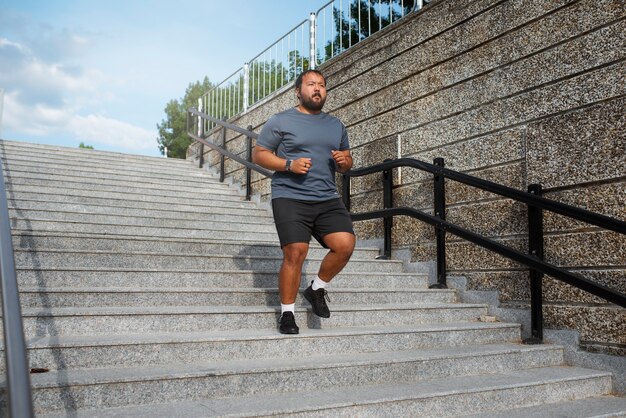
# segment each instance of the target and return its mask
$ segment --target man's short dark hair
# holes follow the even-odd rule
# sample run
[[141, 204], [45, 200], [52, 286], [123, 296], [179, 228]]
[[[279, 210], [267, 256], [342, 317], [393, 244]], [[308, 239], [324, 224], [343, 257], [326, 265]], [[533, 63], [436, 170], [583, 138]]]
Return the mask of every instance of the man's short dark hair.
[[310, 73], [314, 73], [319, 75], [320, 76], [324, 79], [324, 82], [326, 82], [325, 76], [318, 70], [314, 69], [310, 69], [303, 71], [297, 78], [295, 82], [295, 87], [296, 89], [300, 89], [302, 84], [303, 78], [306, 74]]

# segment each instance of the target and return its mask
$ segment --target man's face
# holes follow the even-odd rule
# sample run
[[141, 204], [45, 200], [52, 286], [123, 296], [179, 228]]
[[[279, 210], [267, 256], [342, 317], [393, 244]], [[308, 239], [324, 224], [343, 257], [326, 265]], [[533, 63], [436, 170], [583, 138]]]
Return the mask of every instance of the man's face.
[[298, 96], [300, 100], [300, 105], [311, 111], [317, 112], [321, 111], [325, 102], [327, 93], [324, 78], [318, 74], [312, 72], [304, 75], [300, 89], [296, 90]]

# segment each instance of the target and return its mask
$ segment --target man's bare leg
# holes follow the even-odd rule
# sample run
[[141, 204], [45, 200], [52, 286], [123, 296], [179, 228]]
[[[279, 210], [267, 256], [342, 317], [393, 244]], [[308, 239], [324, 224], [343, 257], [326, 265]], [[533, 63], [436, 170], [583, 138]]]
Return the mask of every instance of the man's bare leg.
[[314, 313], [318, 316], [325, 318], [330, 317], [330, 311], [325, 301], [326, 293], [325, 287], [345, 266], [349, 260], [353, 252], [355, 244], [355, 235], [346, 232], [330, 233], [323, 237], [324, 242], [330, 250], [324, 258], [319, 269], [318, 276], [307, 289], [303, 293], [304, 297], [311, 303]]
[[309, 243], [291, 243], [283, 246], [283, 260], [279, 274], [279, 291], [280, 299], [282, 304], [291, 304], [295, 303], [296, 298], [300, 285], [301, 279], [302, 267], [308, 252]]
[[330, 251], [327, 253], [320, 266], [318, 277], [325, 282], [330, 282], [345, 266], [348, 262], [354, 250], [356, 238], [353, 234], [346, 232], [338, 232], [329, 234], [323, 237], [324, 242]]

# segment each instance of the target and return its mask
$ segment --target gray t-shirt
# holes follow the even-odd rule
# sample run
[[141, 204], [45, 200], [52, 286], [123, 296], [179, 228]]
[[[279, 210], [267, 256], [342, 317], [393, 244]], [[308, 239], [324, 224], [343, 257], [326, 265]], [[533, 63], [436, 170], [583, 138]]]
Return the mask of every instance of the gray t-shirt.
[[311, 158], [311, 168], [307, 174], [301, 175], [288, 172], [275, 172], [272, 178], [272, 199], [285, 198], [303, 200], [322, 201], [340, 197], [336, 189], [335, 177], [336, 167], [331, 151], [349, 149], [348, 136], [344, 125], [340, 120], [326, 113], [312, 114], [301, 113], [295, 107], [272, 116], [265, 124], [256, 143], [260, 146], [273, 152], [279, 157], [293, 160], [304, 157]]

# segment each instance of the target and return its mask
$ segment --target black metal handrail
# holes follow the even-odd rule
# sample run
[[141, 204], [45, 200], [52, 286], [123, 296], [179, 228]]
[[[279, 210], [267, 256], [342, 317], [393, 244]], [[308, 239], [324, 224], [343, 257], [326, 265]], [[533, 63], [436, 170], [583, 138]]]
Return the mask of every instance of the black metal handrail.
[[[448, 232], [519, 263], [530, 268], [531, 290], [531, 338], [526, 341], [537, 344], [543, 340], [542, 293], [542, 277], [546, 274], [617, 305], [626, 307], [626, 294], [622, 293], [575, 273], [543, 261], [543, 210], [547, 210], [609, 230], [626, 235], [626, 222], [570, 205], [541, 197], [541, 186], [534, 184], [529, 186], [529, 191], [525, 192], [445, 168], [443, 159], [439, 158], [432, 164], [409, 158], [400, 158], [361, 169], [351, 170], [343, 175], [344, 202], [350, 207], [349, 195], [350, 178], [383, 172], [383, 203], [384, 209], [360, 213], [351, 213], [353, 220], [363, 220], [381, 218], [385, 219], [384, 248], [386, 257], [390, 257], [391, 253], [391, 222], [393, 216], [403, 215], [412, 217], [435, 226], [437, 245], [437, 285], [433, 286], [442, 288], [446, 286], [445, 233]], [[445, 220], [445, 178], [453, 180], [526, 204], [528, 208], [529, 246], [529, 255], [458, 226]], [[434, 174], [434, 216], [413, 208], [403, 207], [393, 207], [392, 197], [393, 180], [392, 169], [399, 167], [411, 167]]]
[[6, 373], [6, 387], [9, 417], [34, 417], [28, 364], [16, 273], [6, 194], [2, 163], [0, 158], [0, 283], [2, 295], [2, 312]]
[[[626, 294], [622, 293], [575, 273], [566, 270], [543, 260], [543, 209], [622, 234], [626, 234], [626, 222], [574, 206], [548, 199], [540, 196], [542, 190], [540, 185], [530, 185], [527, 192], [522, 191], [463, 173], [445, 168], [443, 158], [436, 158], [433, 164], [410, 158], [401, 158], [359, 169], [351, 170], [343, 174], [343, 198], [346, 206], [350, 211], [350, 178], [383, 172], [383, 203], [384, 209], [360, 213], [350, 212], [353, 220], [358, 221], [382, 218], [384, 222], [384, 235], [383, 258], [391, 258], [393, 216], [409, 216], [435, 226], [437, 246], [437, 284], [431, 287], [447, 288], [445, 249], [445, 233], [450, 233], [519, 263], [530, 269], [531, 289], [531, 337], [528, 343], [538, 343], [543, 340], [542, 291], [542, 279], [545, 274], [620, 306], [626, 307]], [[528, 209], [529, 243], [529, 255], [461, 227], [445, 220], [445, 179], [449, 179], [499, 195], [527, 205]], [[393, 207], [393, 181], [392, 168], [409, 167], [434, 174], [434, 216], [413, 208], [405, 207]], [[248, 137], [248, 161], [189, 131], [189, 117], [188, 119], [188, 133], [193, 139], [209, 146], [220, 153], [246, 166], [248, 173], [248, 190], [250, 186], [250, 169], [270, 177], [271, 172], [251, 162], [251, 138], [257, 138], [258, 134], [221, 120], [212, 117], [194, 109], [190, 109], [188, 114], [212, 121], [226, 129], [231, 129]]]

